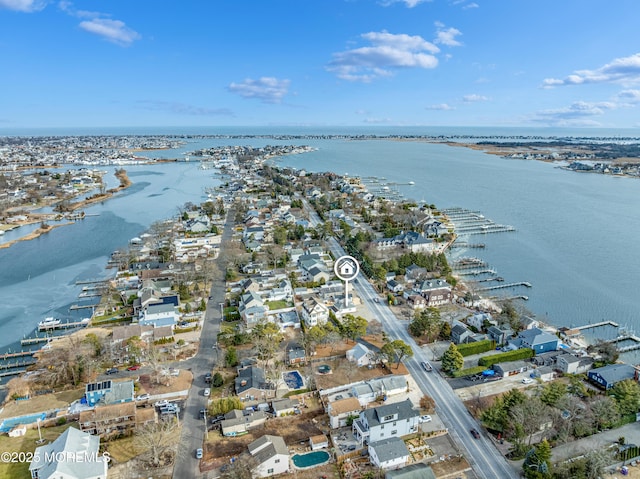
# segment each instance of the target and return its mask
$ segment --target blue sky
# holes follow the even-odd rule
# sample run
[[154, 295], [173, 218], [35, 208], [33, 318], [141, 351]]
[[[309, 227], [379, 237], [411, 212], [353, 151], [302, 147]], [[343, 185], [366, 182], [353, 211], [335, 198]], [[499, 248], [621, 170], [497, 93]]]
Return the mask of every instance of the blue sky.
[[149, 126], [242, 126], [246, 125], [349, 126], [381, 125], [398, 126], [530, 126], [640, 128], [640, 3], [636, 0], [429, 0], [78, 0], [74, 1], [0, 0], [0, 127]]

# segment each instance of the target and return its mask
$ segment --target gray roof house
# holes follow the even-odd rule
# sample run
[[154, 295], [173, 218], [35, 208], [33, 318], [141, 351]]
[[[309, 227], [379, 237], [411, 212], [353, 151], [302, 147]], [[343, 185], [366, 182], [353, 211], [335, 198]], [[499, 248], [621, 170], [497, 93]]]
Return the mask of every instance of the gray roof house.
[[393, 437], [400, 437], [417, 432], [420, 412], [413, 407], [410, 399], [401, 402], [389, 404], [369, 409], [362, 411], [357, 419], [353, 421], [352, 430], [355, 437], [359, 444], [369, 444]]
[[531, 329], [520, 332], [518, 336], [520, 340], [521, 347], [525, 347], [533, 349], [536, 354], [538, 354], [550, 351], [555, 351], [558, 347], [559, 339], [554, 335], [537, 328], [531, 328]]
[[289, 468], [289, 450], [281, 436], [264, 435], [248, 445], [249, 452], [254, 459], [257, 465], [253, 470], [253, 477], [267, 477], [288, 472]]
[[605, 366], [587, 371], [588, 379], [593, 383], [606, 390], [610, 389], [620, 382], [629, 379], [637, 380], [638, 376], [637, 371], [633, 366], [626, 364], [610, 364]]
[[398, 437], [393, 437], [368, 444], [368, 452], [370, 457], [371, 463], [377, 467], [384, 469], [395, 469], [403, 467], [409, 459], [410, 454], [404, 441]]
[[238, 376], [235, 380], [235, 391], [238, 396], [251, 398], [252, 397], [257, 398], [272, 397], [275, 393], [274, 385], [266, 380], [264, 370], [256, 366], [249, 366], [238, 371]]
[[[80, 431], [74, 427], [70, 427], [51, 443], [36, 448], [29, 470], [33, 479], [75, 478], [76, 479], [107, 479], [108, 462], [104, 456], [98, 456], [100, 441], [99, 437]], [[82, 458], [82, 460], [59, 460], [65, 457]]]
[[465, 343], [470, 342], [472, 335], [473, 337], [473, 332], [468, 329], [465, 325], [461, 323], [456, 321], [451, 329], [451, 341], [455, 344], [461, 344]]
[[431, 468], [427, 464], [421, 463], [415, 463], [401, 469], [388, 471], [385, 475], [385, 479], [437, 479]]

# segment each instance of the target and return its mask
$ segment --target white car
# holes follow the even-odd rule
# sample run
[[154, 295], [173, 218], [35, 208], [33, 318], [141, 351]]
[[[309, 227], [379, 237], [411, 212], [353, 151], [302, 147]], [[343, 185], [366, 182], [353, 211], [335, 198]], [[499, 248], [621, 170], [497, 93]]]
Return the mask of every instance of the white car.
[[154, 405], [154, 406], [159, 408], [165, 406], [167, 406], [169, 403], [169, 401], [165, 400], [158, 400]]
[[205, 397], [209, 397], [210, 395], [210, 388], [205, 388], [203, 392], [203, 393]]
[[419, 422], [422, 423], [430, 422], [432, 419], [430, 415], [424, 415], [419, 418]]
[[521, 382], [524, 384], [529, 384], [533, 382], [533, 379], [529, 378], [523, 378]]
[[150, 394], [144, 393], [146, 394], [142, 394], [136, 397], [136, 401], [145, 401], [150, 399]]

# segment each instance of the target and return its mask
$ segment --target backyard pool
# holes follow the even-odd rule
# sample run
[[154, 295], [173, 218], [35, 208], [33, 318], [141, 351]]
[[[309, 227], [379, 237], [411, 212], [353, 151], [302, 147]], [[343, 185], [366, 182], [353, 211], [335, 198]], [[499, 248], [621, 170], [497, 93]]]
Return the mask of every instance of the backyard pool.
[[46, 413], [38, 413], [29, 415], [11, 418], [7, 418], [0, 423], [0, 433], [8, 433], [14, 427], [18, 425], [25, 424], [31, 424], [38, 421], [38, 419], [43, 420], [47, 417]]
[[283, 379], [289, 389], [294, 390], [302, 389], [304, 384], [303, 378], [298, 371], [294, 370], [293, 371], [283, 372]]
[[328, 462], [330, 458], [330, 454], [325, 451], [314, 451], [309, 453], [301, 454], [296, 454], [292, 456], [292, 460], [294, 464], [297, 468], [308, 468], [316, 466]]

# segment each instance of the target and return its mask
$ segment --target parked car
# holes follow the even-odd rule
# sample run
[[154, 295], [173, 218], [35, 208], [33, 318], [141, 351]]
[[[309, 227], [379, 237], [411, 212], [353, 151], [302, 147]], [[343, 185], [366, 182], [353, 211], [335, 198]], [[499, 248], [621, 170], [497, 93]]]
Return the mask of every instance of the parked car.
[[140, 365], [133, 365], [129, 367], [126, 369], [129, 371], [135, 371], [139, 369], [140, 369]]
[[203, 392], [203, 393], [205, 397], [209, 397], [210, 395], [210, 388], [205, 388]]
[[478, 431], [474, 428], [473, 427], [470, 431], [471, 435], [476, 439], [479, 439], [480, 435]]
[[158, 408], [166, 406], [169, 404], [169, 401], [165, 400], [159, 400], [153, 405]]
[[150, 394], [146, 393], [139, 395], [136, 397], [136, 401], [145, 401], [150, 399]]
[[215, 424], [225, 419], [224, 415], [218, 415], [216, 416], [211, 418], [210, 421], [211, 424]]
[[212, 375], [211, 373], [207, 373], [204, 378], [205, 383], [210, 384], [212, 380]]
[[420, 423], [430, 422], [432, 419], [430, 415], [424, 415], [420, 417], [419, 420]]
[[114, 374], [119, 372], [119, 369], [117, 367], [113, 367], [108, 369], [105, 371], [105, 374], [110, 375], [110, 374]]
[[179, 369], [171, 368], [169, 370], [169, 374], [172, 376], [179, 376], [180, 372], [180, 370]]
[[196, 459], [202, 459], [203, 455], [203, 449], [201, 448], [197, 448], [195, 454]]
[[533, 379], [529, 378], [523, 378], [521, 382], [524, 384], [529, 384], [533, 382]]

